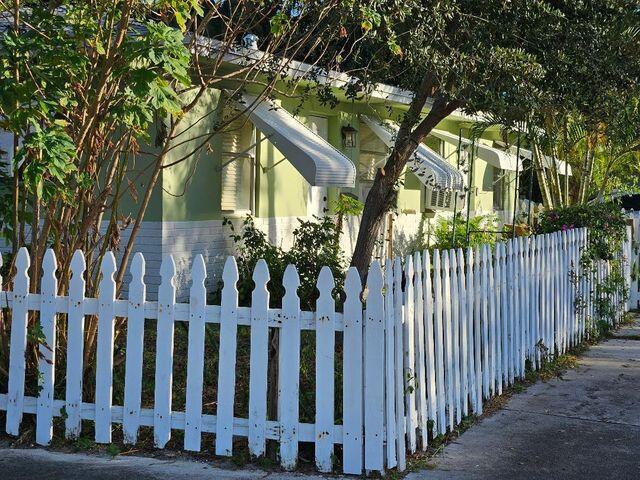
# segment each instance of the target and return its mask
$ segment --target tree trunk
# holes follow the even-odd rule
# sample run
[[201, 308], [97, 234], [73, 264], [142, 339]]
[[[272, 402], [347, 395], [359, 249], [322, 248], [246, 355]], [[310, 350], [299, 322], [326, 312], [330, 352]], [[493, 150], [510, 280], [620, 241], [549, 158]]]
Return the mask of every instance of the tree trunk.
[[371, 189], [366, 199], [351, 265], [356, 267], [364, 282], [375, 245], [386, 213], [395, 206], [397, 195], [397, 183], [401, 176], [408, 161], [424, 138], [438, 123], [444, 119], [460, 105], [454, 101], [447, 101], [442, 97], [437, 97], [427, 116], [411, 131], [427, 100], [432, 91], [432, 82], [428, 79], [424, 79], [421, 87], [413, 99], [409, 109], [400, 126], [394, 147], [383, 169], [378, 169]]

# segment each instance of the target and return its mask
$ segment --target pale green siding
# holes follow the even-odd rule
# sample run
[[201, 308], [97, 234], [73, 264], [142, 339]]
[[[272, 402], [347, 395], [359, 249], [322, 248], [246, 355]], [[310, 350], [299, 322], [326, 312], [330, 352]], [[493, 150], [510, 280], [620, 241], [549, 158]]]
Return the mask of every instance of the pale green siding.
[[[219, 135], [208, 139], [207, 146], [194, 155], [179, 163], [163, 170], [160, 183], [162, 187], [156, 189], [145, 219], [153, 221], [185, 221], [218, 220], [229, 214], [221, 211], [221, 172], [222, 166], [221, 139]], [[255, 217], [281, 217], [306, 216], [307, 210], [308, 184], [299, 173], [268, 140], [262, 139], [257, 131], [256, 170], [253, 185], [246, 184], [246, 188], [252, 188], [255, 196]], [[389, 118], [397, 121], [405, 107], [394, 108], [390, 111], [378, 105], [374, 107], [363, 102], [341, 102], [334, 108], [320, 104], [318, 100], [310, 100], [300, 108], [296, 100], [284, 99], [281, 105], [289, 111], [299, 110], [299, 119], [304, 123], [309, 115], [323, 116], [328, 118], [328, 141], [358, 165], [359, 157], [359, 147], [346, 149], [342, 147], [341, 128], [348, 124], [360, 131], [358, 115], [365, 114], [380, 118]], [[187, 130], [177, 143], [193, 138], [171, 149], [165, 161], [166, 165], [181, 160], [199, 144], [219, 114], [220, 91], [213, 90], [203, 97], [187, 119]], [[493, 204], [493, 168], [480, 159], [476, 159], [473, 178], [475, 191], [472, 197], [472, 210], [491, 211]], [[398, 211], [406, 213], [421, 213], [424, 209], [424, 187], [413, 173], [406, 173], [398, 197]], [[426, 144], [443, 155], [452, 165], [456, 164], [455, 146], [429, 137]], [[448, 118], [437, 127], [458, 134], [462, 125]], [[328, 188], [327, 195], [329, 209], [338, 192], [336, 188]], [[128, 198], [123, 201], [123, 210], [134, 209], [135, 199]], [[141, 192], [147, 177], [143, 176], [135, 182]], [[361, 190], [357, 183], [353, 189], [342, 189], [357, 195]], [[149, 161], [142, 157], [136, 160], [141, 165]], [[468, 137], [469, 131], [465, 127], [461, 133]], [[513, 197], [513, 190], [506, 194]], [[490, 145], [490, 140], [482, 140]], [[153, 131], [150, 139], [155, 138]]]

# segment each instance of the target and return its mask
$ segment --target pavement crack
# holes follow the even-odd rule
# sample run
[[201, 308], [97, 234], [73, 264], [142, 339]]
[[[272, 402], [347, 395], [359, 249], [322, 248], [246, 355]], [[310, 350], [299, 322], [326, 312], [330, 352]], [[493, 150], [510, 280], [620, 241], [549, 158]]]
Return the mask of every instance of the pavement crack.
[[512, 412], [521, 413], [544, 416], [549, 416], [553, 417], [570, 419], [589, 422], [594, 423], [600, 423], [614, 425], [619, 425], [636, 428], [640, 429], [640, 425], [629, 423], [615, 421], [605, 420], [592, 419], [578, 416], [562, 414], [554, 413], [546, 413], [535, 411], [531, 411], [506, 407], [504, 407], [503, 410]]

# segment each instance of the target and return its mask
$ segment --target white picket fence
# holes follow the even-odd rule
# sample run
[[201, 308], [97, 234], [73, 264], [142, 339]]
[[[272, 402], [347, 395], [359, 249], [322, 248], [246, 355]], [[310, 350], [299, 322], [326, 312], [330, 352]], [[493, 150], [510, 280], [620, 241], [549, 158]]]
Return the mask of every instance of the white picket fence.
[[[135, 443], [140, 426], [153, 426], [156, 447], [165, 447], [174, 430], [184, 430], [184, 450], [201, 451], [203, 432], [215, 433], [215, 454], [231, 456], [234, 437], [247, 437], [251, 455], [264, 455], [266, 439], [278, 441], [281, 465], [288, 470], [297, 466], [299, 442], [314, 442], [316, 467], [324, 473], [333, 470], [335, 445], [342, 445], [342, 471], [354, 474], [391, 468], [405, 469], [405, 453], [427, 448], [430, 427], [435, 435], [449, 432], [470, 413], [482, 414], [483, 402], [524, 376], [526, 361], [535, 370], [548, 356], [563, 353], [586, 337], [594, 305], [574, 308], [578, 298], [588, 299], [600, 275], [606, 275], [606, 265], [599, 266], [598, 275], [572, 282], [580, 268], [580, 253], [587, 241], [587, 230], [579, 229], [498, 243], [493, 251], [488, 247], [417, 253], [382, 267], [377, 261], [371, 265], [364, 294], [357, 270], [349, 269], [345, 282], [343, 311], [337, 313], [333, 296], [334, 280], [328, 267], [323, 268], [316, 284], [320, 293], [315, 312], [301, 311], [297, 290], [300, 281], [295, 266], [287, 266], [283, 281], [286, 292], [280, 309], [269, 308], [268, 269], [264, 260], [256, 265], [251, 307], [238, 307], [238, 269], [232, 256], [225, 263], [221, 305], [207, 305], [204, 283], [206, 273], [202, 256], [195, 257], [189, 303], [175, 303], [175, 266], [171, 256], [163, 259], [158, 302], [145, 300], [145, 260], [140, 253], [133, 258], [127, 299], [115, 299], [115, 257], [109, 253], [103, 260], [99, 298], [86, 298], [84, 280], [85, 261], [81, 251], [73, 256], [69, 296], [57, 296], [56, 261], [53, 251], [46, 251], [40, 294], [29, 293], [29, 256], [25, 248], [19, 251], [12, 291], [1, 292], [0, 305], [12, 310], [8, 392], [0, 395], [0, 409], [6, 410], [6, 432], [18, 436], [23, 413], [36, 414], [36, 441], [45, 446], [52, 440], [52, 417], [64, 416], [66, 437], [80, 436], [82, 419], [95, 421], [95, 442], [110, 443], [113, 423], [121, 423], [126, 443]], [[301, 330], [315, 330], [315, 423], [299, 422]], [[220, 323], [216, 415], [202, 413], [205, 323]], [[187, 390], [185, 412], [172, 410], [172, 378], [175, 321], [188, 322]], [[250, 325], [250, 365], [248, 418], [235, 417], [237, 326]], [[38, 397], [25, 396], [25, 354], [29, 311], [38, 311], [45, 341], [40, 348]], [[83, 402], [82, 371], [84, 324], [87, 315], [98, 317], [95, 403]], [[154, 408], [141, 408], [144, 320], [157, 319]], [[127, 319], [124, 406], [112, 405], [115, 318]], [[279, 329], [277, 420], [267, 420], [268, 329]], [[53, 398], [57, 323], [66, 322], [67, 337], [65, 399]], [[342, 342], [342, 418], [336, 422], [334, 379], [338, 333]]]
[[640, 211], [625, 212], [631, 224], [630, 229], [630, 244], [629, 269], [628, 278], [630, 278], [629, 309], [636, 309], [640, 307], [639, 275], [640, 275]]

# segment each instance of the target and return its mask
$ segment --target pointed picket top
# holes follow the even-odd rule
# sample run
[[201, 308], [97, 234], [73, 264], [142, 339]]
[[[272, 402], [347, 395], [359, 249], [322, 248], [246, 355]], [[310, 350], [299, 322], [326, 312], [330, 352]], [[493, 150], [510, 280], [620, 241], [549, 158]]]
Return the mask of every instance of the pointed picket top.
[[229, 256], [225, 262], [222, 277], [224, 285], [231, 284], [235, 285], [239, 277], [238, 269], [235, 257]]
[[73, 274], [72, 281], [74, 277], [82, 276], [86, 268], [86, 264], [84, 255], [81, 250], [76, 250], [73, 255], [72, 260], [70, 265]]
[[466, 255], [467, 265], [469, 268], [473, 265], [474, 257], [474, 251], [472, 247], [468, 246], [466, 250]]
[[358, 271], [356, 267], [350, 267], [347, 272], [344, 285], [346, 285], [344, 289], [347, 295], [355, 294], [359, 296], [362, 290], [362, 284], [360, 276]]
[[[374, 292], [381, 292], [383, 285], [383, 276], [381, 266], [379, 260], [374, 260], [370, 266], [367, 280], [367, 284], [370, 294]], [[412, 263], [410, 266], [412, 273]]]
[[18, 252], [15, 264], [16, 271], [15, 282], [16, 286], [16, 290], [20, 289], [20, 291], [24, 290], [25, 292], [28, 288], [29, 280], [28, 272], [30, 265], [30, 257], [28, 251], [26, 247], [21, 247]]
[[426, 279], [426, 275], [430, 275], [431, 261], [430, 255], [429, 251], [426, 249], [422, 251], [423, 265], [423, 275]]
[[[57, 280], [55, 275], [57, 268], [57, 261], [55, 253], [52, 249], [47, 249], [44, 256], [42, 265], [43, 271], [43, 284], [46, 280], [53, 281]], [[1, 267], [1, 260], [0, 265]]]
[[413, 261], [415, 273], [416, 276], [420, 276], [421, 279], [422, 275], [422, 260], [420, 252], [415, 252], [413, 257]]
[[457, 269], [458, 265], [456, 252], [453, 248], [449, 251], [450, 263], [452, 271], [454, 273]]
[[323, 266], [319, 274], [316, 286], [319, 292], [318, 302], [327, 299], [327, 297], [332, 298], [332, 292], [335, 287], [335, 283], [333, 275], [330, 268], [327, 266]]
[[457, 252], [457, 262], [460, 269], [462, 270], [464, 269], [465, 261], [463, 249], [460, 247], [458, 247]]
[[100, 282], [100, 290], [102, 290], [104, 286], [111, 285], [114, 281], [113, 276], [116, 270], [116, 261], [113, 252], [109, 251], [104, 255], [101, 264], [101, 268], [102, 278]]
[[483, 244], [482, 249], [481, 256], [483, 264], [488, 267], [488, 263], [490, 255], [489, 254], [489, 247], [487, 244]]
[[193, 260], [191, 272], [192, 283], [192, 287], [203, 287], [207, 275], [206, 270], [205, 262], [202, 254], [197, 254]]
[[410, 280], [413, 281], [414, 269], [413, 258], [411, 255], [407, 255], [405, 261], [405, 270], [407, 277], [406, 281], [409, 282]]
[[267, 263], [264, 259], [259, 259], [256, 264], [253, 273], [252, 278], [255, 284], [256, 288], [260, 285], [262, 285], [266, 291], [266, 285], [270, 279], [270, 274]]
[[400, 259], [397, 255], [396, 257], [393, 264], [394, 278], [399, 282], [401, 278], [402, 270], [401, 261]]
[[436, 249], [436, 250], [433, 251], [433, 257], [432, 261], [434, 269], [439, 269], [440, 267], [440, 251]]
[[283, 285], [285, 289], [285, 293], [284, 297], [297, 296], [297, 290], [300, 285], [300, 281], [298, 273], [296, 268], [293, 264], [289, 264], [286, 268], [283, 277]]
[[143, 279], [145, 274], [146, 267], [146, 263], [143, 255], [141, 252], [137, 252], [134, 256], [130, 268], [130, 272], [132, 279], [132, 283], [143, 283]]
[[160, 274], [162, 281], [162, 283], [169, 282], [172, 287], [173, 285], [173, 280], [176, 273], [176, 267], [175, 262], [172, 255], [168, 254], [163, 256], [160, 268]]

